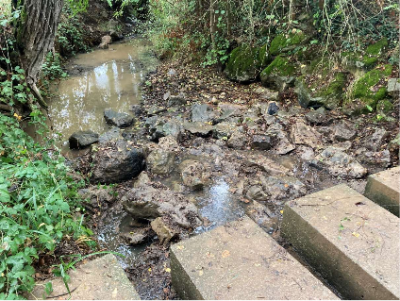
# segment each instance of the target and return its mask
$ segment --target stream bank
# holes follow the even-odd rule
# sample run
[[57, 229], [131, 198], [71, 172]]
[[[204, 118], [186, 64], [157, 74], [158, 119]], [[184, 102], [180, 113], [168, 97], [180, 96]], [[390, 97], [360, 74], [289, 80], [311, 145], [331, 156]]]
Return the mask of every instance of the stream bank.
[[[278, 101], [277, 93], [256, 83], [245, 85], [231, 82], [215, 69], [163, 63], [155, 69], [148, 69], [149, 65], [140, 55], [126, 58], [128, 48], [139, 49], [140, 40], [135, 39], [126, 44], [112, 44], [108, 50], [99, 50], [77, 57], [70, 66], [71, 77], [58, 88], [59, 97], [52, 107], [54, 125], [63, 135], [64, 152], [70, 159], [70, 166], [77, 171], [91, 184], [79, 193], [89, 201], [86, 205], [87, 212], [93, 217], [92, 227], [98, 235], [100, 247], [128, 255], [126, 260], [121, 261], [143, 299], [170, 299], [176, 297], [171, 287], [168, 249], [169, 243], [203, 232], [247, 214], [278, 241], [282, 243], [279, 232], [283, 205], [290, 200], [343, 182], [363, 193], [367, 175], [398, 164], [398, 145], [394, 141], [398, 134], [397, 121], [372, 123], [373, 114], [349, 117], [339, 110], [303, 109], [292, 94]], [[77, 151], [69, 151], [67, 139], [76, 130], [94, 132], [96, 143]], [[56, 121], [63, 114], [70, 117], [67, 124]], [[110, 117], [105, 111], [112, 108]]]

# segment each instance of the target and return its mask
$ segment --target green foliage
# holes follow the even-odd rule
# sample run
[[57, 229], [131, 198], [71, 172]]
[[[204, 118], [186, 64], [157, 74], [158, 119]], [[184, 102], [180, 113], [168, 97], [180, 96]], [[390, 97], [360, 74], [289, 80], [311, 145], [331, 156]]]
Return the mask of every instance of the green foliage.
[[63, 70], [60, 55], [57, 53], [53, 55], [53, 53], [49, 52], [46, 57], [46, 59], [43, 65], [42, 66], [42, 76], [47, 79], [52, 80], [58, 79], [59, 78], [63, 78], [67, 77], [67, 73]]
[[270, 48], [269, 51], [271, 55], [277, 55], [281, 53], [283, 51], [287, 51], [293, 49], [297, 46], [301, 44], [306, 38], [303, 32], [299, 31], [300, 32], [291, 33], [287, 35], [283, 34], [280, 34], [275, 37], [271, 42]]
[[278, 74], [282, 76], [292, 76], [296, 73], [296, 69], [294, 65], [290, 63], [288, 59], [280, 56], [277, 56], [268, 67], [263, 70], [260, 76], [263, 78], [263, 77], [267, 77], [271, 74], [274, 73]]

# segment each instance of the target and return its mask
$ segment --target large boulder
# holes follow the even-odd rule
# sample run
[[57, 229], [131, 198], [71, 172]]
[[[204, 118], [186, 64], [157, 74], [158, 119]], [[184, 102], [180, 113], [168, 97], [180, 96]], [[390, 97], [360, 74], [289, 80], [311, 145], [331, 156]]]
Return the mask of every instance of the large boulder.
[[243, 82], [247, 82], [255, 80], [259, 74], [260, 71], [267, 61], [268, 57], [268, 53], [266, 51], [266, 47], [264, 46], [258, 48], [254, 48], [244, 45], [234, 49], [230, 55], [224, 71], [228, 78], [233, 81]]
[[283, 93], [286, 89], [294, 84], [296, 75], [296, 66], [288, 60], [290, 59], [280, 56], [278, 56], [273, 60], [271, 64], [262, 71], [260, 75], [261, 81], [266, 87], [270, 87]]
[[182, 230], [192, 230], [201, 225], [201, 221], [198, 215], [196, 206], [181, 194], [172, 191], [160, 184], [155, 184], [151, 185], [142, 185], [137, 188], [130, 189], [125, 193], [121, 199], [124, 208], [134, 219], [155, 219], [159, 217], [164, 217], [168, 222], [168, 227], [174, 231], [179, 232]]
[[293, 50], [300, 45], [304, 43], [308, 40], [308, 37], [302, 32], [297, 32], [293, 33], [285, 34], [280, 34], [274, 37], [274, 38], [271, 42], [271, 44], [269, 50], [270, 54], [274, 56]]
[[90, 179], [92, 183], [99, 183], [97, 182], [108, 184], [121, 182], [138, 176], [145, 167], [145, 157], [141, 149], [124, 140], [120, 139], [114, 144], [112, 143], [108, 144], [104, 147], [99, 147], [97, 151], [93, 155], [93, 164], [94, 168], [92, 170]]
[[151, 173], [161, 175], [168, 174], [172, 171], [174, 162], [176, 157], [174, 152], [172, 151], [166, 150], [159, 148], [161, 149], [156, 149], [154, 150], [148, 155], [147, 160], [147, 166], [148, 168]]
[[71, 149], [77, 148], [79, 149], [84, 148], [90, 145], [99, 141], [99, 135], [96, 133], [92, 131], [79, 131], [72, 134], [69, 139], [69, 144]]
[[114, 125], [121, 128], [130, 126], [133, 124], [134, 120], [132, 116], [126, 113], [124, 113], [116, 112], [111, 109], [106, 109], [104, 112], [104, 116], [106, 120], [107, 123]]

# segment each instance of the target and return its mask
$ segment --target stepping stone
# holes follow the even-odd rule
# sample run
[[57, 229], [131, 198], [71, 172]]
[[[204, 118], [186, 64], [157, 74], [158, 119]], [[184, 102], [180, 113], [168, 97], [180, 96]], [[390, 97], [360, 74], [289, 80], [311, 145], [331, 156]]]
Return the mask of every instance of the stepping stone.
[[[141, 300], [133, 285], [128, 279], [125, 273], [114, 255], [109, 254], [102, 257], [90, 261], [69, 272], [70, 277], [69, 288], [71, 290], [71, 299], [64, 284], [61, 278], [56, 278], [51, 280], [53, 287], [53, 291], [47, 299], [51, 299], [66, 300], [70, 298], [71, 300]], [[49, 280], [37, 284], [33, 292], [28, 296], [30, 300], [37, 299], [43, 299], [44, 293], [44, 286]]]
[[399, 299], [399, 218], [345, 185], [340, 185], [285, 203], [281, 232], [282, 236], [287, 239], [308, 262], [318, 272], [346, 298], [353, 299]]
[[381, 206], [385, 208], [397, 216], [399, 216], [400, 191], [400, 167], [396, 167], [391, 169], [374, 174], [369, 176], [366, 188], [364, 195], [368, 198]]
[[289, 254], [255, 223], [247, 216], [240, 220], [232, 222], [200, 235], [178, 243], [170, 247], [171, 255], [172, 282], [175, 289], [183, 299], [203, 299], [207, 300], [220, 299], [251, 299], [256, 300], [265, 299], [270, 300], [289, 299], [338, 299], [327, 287]]

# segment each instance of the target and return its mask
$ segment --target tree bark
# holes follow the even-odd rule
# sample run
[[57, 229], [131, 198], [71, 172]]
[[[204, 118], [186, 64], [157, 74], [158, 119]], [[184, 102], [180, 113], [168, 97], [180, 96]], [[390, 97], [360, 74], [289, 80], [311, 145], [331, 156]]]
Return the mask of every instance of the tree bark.
[[23, 4], [23, 9], [21, 15], [21, 19], [17, 27], [17, 45], [20, 53], [21, 65], [25, 71], [26, 81], [31, 90], [42, 106], [47, 107], [46, 103], [43, 99], [36, 85], [39, 79], [41, 68], [46, 54], [53, 49], [54, 44], [54, 40], [62, 9], [64, 0], [25, 0]]

